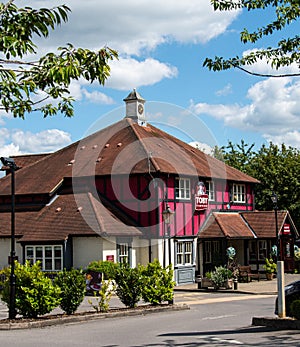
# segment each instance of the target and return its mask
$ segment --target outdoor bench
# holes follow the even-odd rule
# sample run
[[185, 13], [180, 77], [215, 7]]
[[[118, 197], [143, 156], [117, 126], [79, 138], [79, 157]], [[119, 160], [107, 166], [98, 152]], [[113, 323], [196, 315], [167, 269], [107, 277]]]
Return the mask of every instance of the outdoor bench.
[[251, 278], [256, 279], [259, 281], [260, 279], [260, 274], [258, 273], [252, 273], [252, 271], [251, 266], [239, 266], [239, 281], [244, 281], [245, 279], [247, 283], [251, 281], [253, 279]]

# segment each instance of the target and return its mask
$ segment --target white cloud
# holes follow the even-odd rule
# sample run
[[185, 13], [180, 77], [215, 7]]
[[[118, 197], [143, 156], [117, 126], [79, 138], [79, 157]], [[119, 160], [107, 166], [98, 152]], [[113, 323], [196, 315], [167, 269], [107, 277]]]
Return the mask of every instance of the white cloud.
[[283, 143], [287, 145], [287, 146], [291, 146], [296, 148], [300, 148], [300, 131], [294, 130], [296, 131], [291, 131], [287, 133], [279, 135], [275, 135], [271, 136], [268, 134], [264, 134], [263, 136], [268, 142], [272, 142], [275, 144], [280, 145]]
[[114, 100], [110, 97], [101, 92], [97, 91], [95, 91], [89, 92], [88, 90], [84, 89], [82, 90], [83, 94], [88, 101], [92, 103], [96, 103], [109, 105], [114, 104]]
[[232, 94], [232, 85], [229, 83], [226, 85], [221, 89], [215, 92], [217, 93], [214, 93], [218, 96], [226, 96], [230, 94]]
[[130, 58], [126, 59], [121, 57], [119, 60], [111, 63], [111, 76], [108, 80], [106, 84], [107, 87], [123, 90], [129, 90], [133, 88], [148, 85], [152, 85], [160, 81], [165, 78], [172, 78], [176, 77], [178, 72], [176, 68], [167, 64], [162, 63], [157, 60], [150, 58], [143, 61], [139, 61], [135, 59]]
[[246, 105], [230, 104], [231, 105], [199, 103], [195, 104], [192, 100], [190, 106], [191, 111], [199, 115], [204, 114], [209, 115], [218, 120], [222, 121], [224, 125], [243, 130], [253, 131], [259, 133], [268, 140], [276, 142], [280, 141], [293, 146], [299, 146], [300, 112], [300, 83], [299, 79], [285, 78], [270, 78], [254, 84], [248, 91], [247, 96], [251, 103]]
[[[25, 132], [21, 130], [15, 130], [10, 134], [10, 138], [12, 142], [7, 149], [11, 149], [13, 151], [10, 153], [8, 155], [22, 154], [33, 153], [41, 153], [52, 152], [61, 148], [71, 143], [71, 139], [70, 134], [60, 130], [56, 129], [50, 129], [34, 134], [30, 132]], [[15, 149], [18, 153], [14, 153]]]
[[[204, 43], [224, 32], [228, 26], [238, 15], [238, 11], [224, 12], [214, 12], [209, 0], [188, 0], [184, 1], [170, 0], [138, 0], [114, 0], [108, 1], [90, 0], [86, 1], [78, 0], [66, 0], [65, 3], [71, 8], [72, 12], [69, 16], [69, 22], [61, 26], [58, 31], [50, 35], [53, 48], [68, 42], [94, 49], [107, 45], [125, 54], [138, 54], [143, 50], [153, 49], [164, 42], [197, 43]], [[43, 1], [29, 1], [25, 4], [39, 7], [46, 6], [53, 7], [53, 0]]]
[[192, 146], [192, 147], [196, 148], [205, 153], [209, 155], [213, 155], [213, 151], [214, 149], [212, 147], [205, 143], [197, 142], [199, 141], [193, 141], [195, 142], [191, 142], [188, 144]]
[[8, 157], [10, 156], [22, 154], [22, 152], [20, 150], [19, 146], [16, 145], [12, 143], [8, 144], [7, 144], [1, 147], [1, 151], [0, 155], [4, 157]]
[[[131, 58], [124, 58], [120, 57], [118, 61], [113, 61], [110, 63], [111, 71], [111, 76], [106, 82], [105, 87], [121, 90], [126, 90], [126, 91], [143, 86], [152, 85], [159, 82], [165, 78], [176, 78], [178, 73], [177, 68], [168, 64], [160, 62], [157, 60], [150, 58], [141, 61]], [[113, 99], [104, 93], [96, 90], [90, 92], [85, 86], [91, 86], [89, 82], [83, 79], [72, 81], [70, 88], [71, 95], [78, 101], [86, 100], [91, 103], [110, 105], [116, 103]], [[91, 87], [95, 89], [95, 84]]]

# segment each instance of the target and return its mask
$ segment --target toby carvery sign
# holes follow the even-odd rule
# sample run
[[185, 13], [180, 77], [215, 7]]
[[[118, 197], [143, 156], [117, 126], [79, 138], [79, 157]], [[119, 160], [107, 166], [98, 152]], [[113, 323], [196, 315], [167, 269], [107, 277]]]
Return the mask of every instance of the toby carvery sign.
[[204, 183], [202, 182], [198, 182], [196, 189], [195, 198], [195, 210], [206, 210], [208, 207], [208, 196], [206, 193], [206, 188]]

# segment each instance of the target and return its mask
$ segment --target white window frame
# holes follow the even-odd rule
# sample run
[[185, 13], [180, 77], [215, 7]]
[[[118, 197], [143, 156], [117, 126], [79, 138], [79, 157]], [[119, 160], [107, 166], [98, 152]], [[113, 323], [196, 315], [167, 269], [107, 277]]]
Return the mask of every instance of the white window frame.
[[130, 264], [130, 244], [126, 242], [121, 242], [117, 244], [118, 250], [118, 263], [126, 263]]
[[241, 203], [245, 203], [246, 201], [246, 188], [245, 184], [233, 184], [233, 201], [236, 202]]
[[[62, 271], [63, 267], [63, 249], [62, 245], [27, 245], [29, 246], [25, 246], [25, 260], [29, 260], [32, 264], [34, 264], [38, 261], [40, 261], [41, 270], [44, 271]], [[59, 250], [60, 256], [57, 256], [55, 252]], [[46, 255], [49, 251], [51, 252], [50, 257]], [[29, 250], [33, 251], [31, 255], [29, 255]], [[57, 261], [59, 261], [60, 265], [61, 266], [57, 266]], [[41, 252], [41, 255], [37, 255], [39, 254], [36, 252]], [[49, 265], [49, 261], [46, 260], [50, 260], [50, 268]]]
[[175, 251], [176, 255], [176, 265], [182, 266], [191, 265], [193, 264], [194, 244], [195, 243], [191, 240], [180, 240], [175, 243], [176, 245]]
[[175, 195], [177, 199], [184, 200], [190, 200], [191, 196], [191, 186], [190, 179], [188, 178], [177, 178], [175, 184], [176, 184], [175, 189]]
[[207, 181], [205, 185], [206, 187], [206, 192], [208, 196], [209, 201], [215, 201], [215, 185], [213, 181]]

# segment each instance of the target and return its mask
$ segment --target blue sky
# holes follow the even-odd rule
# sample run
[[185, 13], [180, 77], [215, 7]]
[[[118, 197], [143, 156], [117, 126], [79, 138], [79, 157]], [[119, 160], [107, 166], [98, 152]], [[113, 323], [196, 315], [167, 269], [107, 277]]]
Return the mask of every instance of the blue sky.
[[[269, 46], [273, 42], [265, 39], [256, 45], [245, 45], [239, 42], [239, 33], [244, 27], [253, 28], [265, 23], [272, 18], [272, 14], [264, 11], [260, 13], [237, 12], [217, 13], [212, 10], [209, 0], [154, 0], [150, 1], [142, 0], [85, 0], [64, 1], [72, 10], [68, 23], [63, 25], [47, 39], [39, 42], [40, 51], [44, 53], [70, 42], [78, 46], [96, 49], [106, 45], [118, 50], [120, 59], [111, 65], [111, 76], [104, 87], [96, 84], [90, 85], [81, 80], [72, 84], [71, 91], [76, 100], [74, 117], [70, 119], [64, 118], [60, 115], [47, 119], [36, 113], [26, 116], [25, 120], [15, 119], [6, 114], [0, 113], [0, 134], [1, 156], [54, 151], [82, 138], [87, 132], [122, 118], [125, 113], [123, 100], [133, 88], [137, 88], [138, 92], [146, 99], [146, 113], [151, 121], [155, 121], [160, 114], [160, 120], [156, 125], [168, 124], [171, 132], [185, 140], [182, 132], [205, 148], [205, 144], [222, 146], [231, 141], [238, 144], [243, 139], [247, 144], [255, 143], [257, 148], [271, 141], [278, 144], [284, 143], [300, 149], [300, 78], [260, 78], [251, 76], [239, 71], [211, 72], [201, 66], [205, 58], [217, 55], [228, 57], [242, 54], [247, 50]], [[32, 5], [38, 7], [59, 5], [64, 2], [36, 0], [26, 1], [18, 0], [21, 6]], [[261, 62], [250, 68], [254, 71], [261, 73], [271, 72], [266, 62]], [[280, 72], [292, 72], [299, 71], [297, 67], [293, 66]], [[299, 29], [295, 24], [287, 34], [295, 34]], [[276, 38], [282, 38], [285, 32], [277, 34]], [[206, 138], [208, 132], [213, 141]]]

